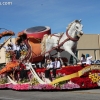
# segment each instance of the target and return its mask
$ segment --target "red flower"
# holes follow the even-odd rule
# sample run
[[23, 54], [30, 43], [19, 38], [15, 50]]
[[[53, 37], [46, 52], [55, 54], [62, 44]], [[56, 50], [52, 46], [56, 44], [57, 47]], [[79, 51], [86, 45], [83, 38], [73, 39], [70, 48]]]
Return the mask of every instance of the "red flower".
[[90, 78], [87, 77], [83, 78], [77, 77], [72, 79], [71, 80], [71, 81], [79, 85], [81, 89], [82, 88], [93, 88], [97, 87], [97, 83], [93, 83]]

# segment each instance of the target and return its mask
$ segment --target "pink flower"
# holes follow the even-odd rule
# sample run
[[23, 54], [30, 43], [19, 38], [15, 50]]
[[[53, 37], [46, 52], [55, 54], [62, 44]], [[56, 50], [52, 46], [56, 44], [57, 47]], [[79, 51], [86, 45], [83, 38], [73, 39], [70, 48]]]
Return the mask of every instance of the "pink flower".
[[18, 90], [29, 90], [30, 88], [30, 84], [15, 84], [17, 85], [13, 85], [13, 89]]
[[77, 84], [73, 83], [69, 84], [71, 83], [65, 83], [67, 84], [63, 84], [61, 87], [61, 89], [72, 89], [79, 88], [81, 87]]

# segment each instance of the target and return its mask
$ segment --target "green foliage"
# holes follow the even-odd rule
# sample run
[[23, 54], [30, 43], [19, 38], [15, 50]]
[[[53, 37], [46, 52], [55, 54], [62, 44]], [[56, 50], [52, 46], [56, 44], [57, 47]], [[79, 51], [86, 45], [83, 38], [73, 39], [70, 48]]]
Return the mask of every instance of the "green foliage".
[[30, 82], [29, 81], [29, 79], [24, 79], [26, 78], [22, 79], [24, 80], [18, 81], [19, 84], [24, 83]]
[[[67, 83], [67, 81], [64, 81], [54, 84], [55, 87], [59, 87], [60, 88], [63, 84]], [[59, 76], [56, 77], [56, 79], [61, 78], [59, 77], [63, 77], [59, 75]]]
[[5, 78], [1, 78], [0, 80], [0, 84], [3, 84], [7, 83], [7, 79]]
[[30, 80], [30, 83], [33, 85], [35, 85], [39, 83], [37, 79], [35, 78], [34, 78]]

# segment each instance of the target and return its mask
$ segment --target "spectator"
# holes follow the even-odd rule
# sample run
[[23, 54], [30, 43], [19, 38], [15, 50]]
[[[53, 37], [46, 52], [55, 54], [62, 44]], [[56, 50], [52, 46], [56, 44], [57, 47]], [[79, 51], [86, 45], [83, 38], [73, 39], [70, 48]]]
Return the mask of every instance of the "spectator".
[[53, 75], [55, 79], [56, 77], [56, 70], [59, 69], [60, 69], [61, 65], [60, 60], [59, 62], [58, 58], [55, 58], [53, 69]]
[[92, 57], [92, 55], [91, 57], [88, 53], [86, 56], [86, 63], [87, 65], [91, 65], [92, 63], [92, 59], [91, 61]]

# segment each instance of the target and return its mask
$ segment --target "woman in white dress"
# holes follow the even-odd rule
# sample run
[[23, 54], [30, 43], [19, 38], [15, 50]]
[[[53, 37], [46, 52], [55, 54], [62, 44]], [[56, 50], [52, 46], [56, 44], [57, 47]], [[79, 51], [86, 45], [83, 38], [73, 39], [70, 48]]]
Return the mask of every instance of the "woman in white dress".
[[91, 61], [92, 57], [92, 55], [91, 57], [88, 53], [86, 56], [86, 65], [91, 65], [92, 63], [92, 59]]

